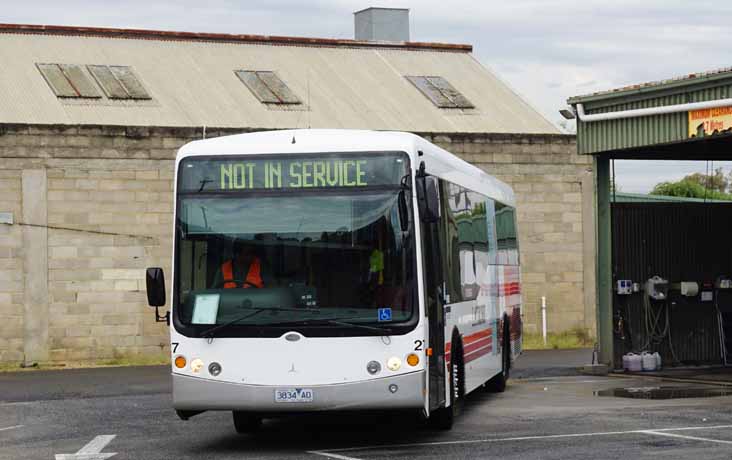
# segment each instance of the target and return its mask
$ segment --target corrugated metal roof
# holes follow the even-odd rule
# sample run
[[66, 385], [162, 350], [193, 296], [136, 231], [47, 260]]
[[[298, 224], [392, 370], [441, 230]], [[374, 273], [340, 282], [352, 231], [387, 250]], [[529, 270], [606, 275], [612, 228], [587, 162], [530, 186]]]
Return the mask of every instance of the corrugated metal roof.
[[[630, 87], [598, 93], [594, 95], [573, 97], [567, 101], [571, 104], [583, 104], [586, 114], [590, 115], [669, 106], [732, 98], [732, 69], [723, 69], [664, 81], [637, 85]], [[689, 129], [688, 112], [679, 112], [636, 117], [586, 122], [580, 119], [577, 124], [577, 134], [578, 154], [588, 154], [689, 141]]]
[[597, 92], [589, 94], [572, 97], [567, 101], [571, 104], [601, 100], [641, 93], [648, 91], [656, 91], [662, 89], [681, 87], [688, 85], [694, 85], [704, 81], [729, 78], [732, 77], [732, 67], [728, 67], [709, 71], [694, 73], [668, 79], [630, 85], [619, 88]]
[[[322, 128], [352, 128], [422, 132], [558, 133], [557, 129], [480, 64], [464, 45], [386, 44], [339, 40], [197, 34], [109, 29], [38, 28], [29, 30], [0, 25], [0, 59], [5, 63], [0, 74], [0, 123], [126, 125], [159, 126], [206, 126], [273, 129], [305, 127]], [[65, 64], [130, 66], [152, 99], [147, 101], [113, 100], [62, 100], [53, 94], [35, 64], [48, 62]], [[234, 72], [241, 69], [275, 71], [303, 104], [287, 107], [262, 104], [241, 82]], [[406, 79], [406, 75], [441, 75], [475, 105], [475, 109], [439, 109]]]

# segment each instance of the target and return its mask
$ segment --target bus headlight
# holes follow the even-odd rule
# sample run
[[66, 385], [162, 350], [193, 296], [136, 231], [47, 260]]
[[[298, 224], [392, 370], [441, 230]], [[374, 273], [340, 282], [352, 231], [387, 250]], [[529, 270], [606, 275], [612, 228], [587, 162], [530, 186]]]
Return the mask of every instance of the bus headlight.
[[381, 368], [380, 362], [376, 361], [370, 361], [367, 365], [367, 372], [372, 375], [374, 375], [380, 372]]
[[212, 362], [209, 366], [208, 369], [209, 373], [213, 376], [218, 376], [221, 372], [222, 368], [220, 364], [216, 362]]
[[400, 369], [401, 365], [401, 360], [397, 357], [391, 357], [387, 362], [387, 368], [392, 371], [396, 371]]
[[197, 358], [193, 360], [192, 360], [190, 365], [192, 373], [199, 373], [204, 366], [204, 364], [202, 360]]
[[185, 357], [179, 355], [174, 359], [174, 363], [177, 368], [182, 369], [186, 367], [187, 362]]
[[418, 355], [414, 353], [410, 353], [407, 357], [406, 359], [407, 363], [408, 364], [413, 367], [418, 365], [420, 360]]

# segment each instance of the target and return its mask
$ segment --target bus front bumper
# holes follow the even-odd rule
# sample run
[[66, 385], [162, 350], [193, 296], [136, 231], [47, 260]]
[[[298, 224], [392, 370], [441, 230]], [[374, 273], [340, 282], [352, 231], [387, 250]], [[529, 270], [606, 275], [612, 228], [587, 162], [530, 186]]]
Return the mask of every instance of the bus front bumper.
[[[313, 401], [301, 403], [287, 402], [275, 402], [275, 389], [292, 388], [292, 386], [251, 385], [232, 383], [173, 374], [173, 406], [179, 411], [232, 410], [259, 412], [304, 412], [338, 410], [373, 409], [418, 409], [423, 407], [426, 393], [425, 372], [420, 371], [396, 376], [340, 384], [301, 386], [313, 390]], [[391, 385], [397, 385], [396, 393], [390, 390]]]

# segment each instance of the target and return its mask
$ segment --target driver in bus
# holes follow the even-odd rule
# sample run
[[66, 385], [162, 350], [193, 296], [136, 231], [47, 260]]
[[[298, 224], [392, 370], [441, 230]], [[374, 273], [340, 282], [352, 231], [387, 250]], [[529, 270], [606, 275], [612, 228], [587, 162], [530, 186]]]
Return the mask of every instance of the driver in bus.
[[262, 288], [269, 283], [269, 277], [261, 260], [255, 253], [252, 247], [248, 246], [243, 241], [235, 240], [233, 247], [233, 251], [234, 257], [224, 262], [216, 273], [213, 286], [217, 288], [222, 287], [226, 289], [237, 288]]

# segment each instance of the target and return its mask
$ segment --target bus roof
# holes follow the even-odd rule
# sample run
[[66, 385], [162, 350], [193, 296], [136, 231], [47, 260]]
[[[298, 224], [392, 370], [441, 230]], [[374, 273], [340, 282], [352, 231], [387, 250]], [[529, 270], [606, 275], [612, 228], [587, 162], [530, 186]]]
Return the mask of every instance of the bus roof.
[[402, 151], [408, 153], [413, 169], [418, 168], [420, 162], [424, 161], [428, 173], [483, 194], [515, 208], [515, 199], [513, 191], [508, 185], [471, 164], [415, 134], [404, 132], [338, 129], [295, 129], [289, 130], [265, 131], [218, 137], [190, 142], [181, 147], [177, 156], [177, 162], [187, 156], [229, 155], [284, 154], [338, 152], [389, 151]]

